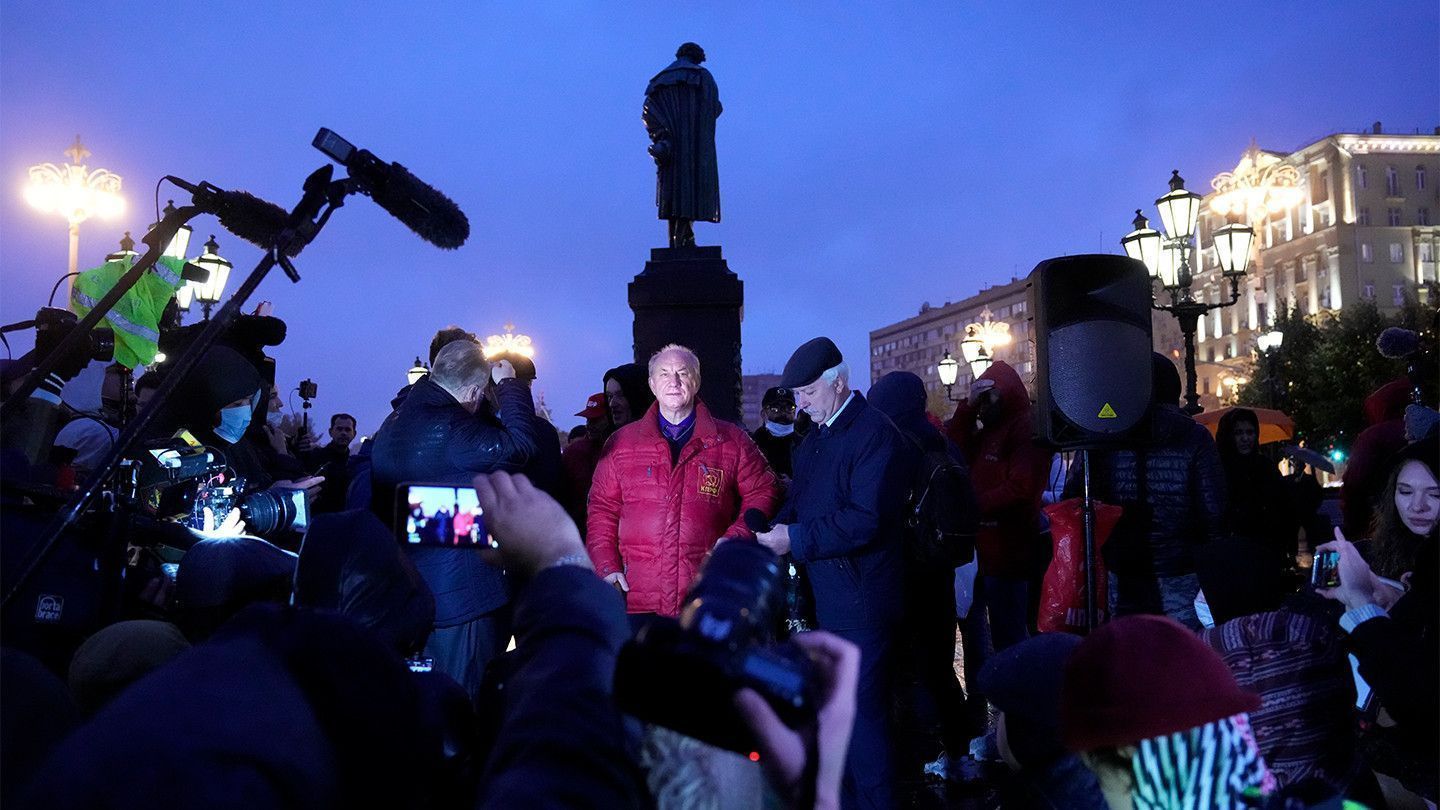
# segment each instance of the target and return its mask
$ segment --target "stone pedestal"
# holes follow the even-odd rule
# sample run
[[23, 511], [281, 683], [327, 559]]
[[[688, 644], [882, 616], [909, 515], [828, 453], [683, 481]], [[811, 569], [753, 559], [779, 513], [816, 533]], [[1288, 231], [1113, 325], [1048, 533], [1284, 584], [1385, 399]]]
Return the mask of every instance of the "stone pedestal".
[[634, 313], [633, 333], [635, 361], [646, 365], [653, 353], [671, 342], [691, 347], [700, 358], [702, 383], [699, 395], [717, 418], [738, 423], [741, 417], [741, 323], [743, 316], [743, 282], [729, 269], [719, 246], [701, 246], [686, 248], [652, 248], [651, 259], [629, 285], [628, 301]]

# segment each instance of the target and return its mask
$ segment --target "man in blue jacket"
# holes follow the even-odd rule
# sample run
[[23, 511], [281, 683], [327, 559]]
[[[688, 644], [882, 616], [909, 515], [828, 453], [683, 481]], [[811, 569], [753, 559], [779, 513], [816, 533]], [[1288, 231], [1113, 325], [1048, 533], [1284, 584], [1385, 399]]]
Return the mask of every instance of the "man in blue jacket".
[[836, 345], [822, 336], [803, 344], [787, 362], [780, 385], [795, 392], [796, 405], [812, 417], [815, 427], [793, 453], [794, 479], [773, 529], [756, 538], [778, 554], [789, 553], [808, 573], [814, 594], [818, 625], [858, 645], [861, 655], [855, 726], [847, 762], [841, 801], [846, 808], [894, 807], [894, 769], [889, 713], [892, 665], [902, 605], [902, 511], [910, 481], [910, 459], [893, 424], [849, 386], [849, 371]]
[[[459, 339], [443, 347], [436, 356], [430, 374], [413, 385], [404, 400], [375, 436], [372, 454], [372, 508], [389, 526], [394, 524], [398, 484], [429, 483], [468, 486], [477, 473], [521, 470], [537, 451], [537, 422], [529, 388], [516, 379], [512, 365], [502, 360], [492, 368], [477, 343]], [[436, 599], [435, 629], [424, 653], [434, 659], [435, 668], [453, 677], [475, 698], [486, 663], [505, 649], [510, 633], [507, 586], [501, 569], [482, 560], [476, 549], [428, 547], [407, 549]], [[480, 404], [493, 380], [498, 419]]]

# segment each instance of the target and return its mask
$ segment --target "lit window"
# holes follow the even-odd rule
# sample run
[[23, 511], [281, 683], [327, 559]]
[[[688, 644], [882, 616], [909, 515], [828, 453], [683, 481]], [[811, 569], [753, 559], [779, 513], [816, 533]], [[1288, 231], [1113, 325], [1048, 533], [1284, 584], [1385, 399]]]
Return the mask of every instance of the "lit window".
[[1362, 296], [1364, 299], [1373, 301], [1375, 297], [1375, 286], [1373, 281], [1366, 281], [1363, 286]]
[[1362, 242], [1360, 246], [1361, 261], [1366, 262], [1373, 262], [1373, 252], [1371, 244], [1367, 242]]
[[1399, 243], [1393, 242], [1389, 244], [1390, 262], [1400, 264], [1403, 260], [1403, 246]]
[[1355, 167], [1356, 181], [1359, 188], [1367, 188], [1367, 173], [1364, 165], [1357, 163]]
[[1386, 168], [1386, 182], [1387, 196], [1395, 197], [1401, 195], [1398, 173], [1393, 165]]
[[1422, 263], [1427, 263], [1433, 261], [1432, 247], [1430, 243], [1426, 242], [1418, 245], [1418, 261]]
[[1405, 286], [1402, 284], [1395, 284], [1393, 287], [1393, 302], [1395, 306], [1403, 306], [1405, 302]]

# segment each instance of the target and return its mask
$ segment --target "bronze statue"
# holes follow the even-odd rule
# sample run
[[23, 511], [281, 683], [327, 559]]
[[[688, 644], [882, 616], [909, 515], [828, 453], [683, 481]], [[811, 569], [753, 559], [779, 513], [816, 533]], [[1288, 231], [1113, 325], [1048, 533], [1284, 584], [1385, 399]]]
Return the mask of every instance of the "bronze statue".
[[697, 44], [686, 42], [678, 50], [674, 62], [650, 80], [646, 90], [642, 118], [651, 141], [648, 151], [657, 165], [657, 201], [658, 217], [669, 221], [670, 247], [687, 247], [695, 244], [692, 222], [697, 221], [719, 222], [721, 218], [715, 140], [715, 123], [722, 110], [716, 85], [709, 71], [699, 65], [705, 61], [705, 53]]

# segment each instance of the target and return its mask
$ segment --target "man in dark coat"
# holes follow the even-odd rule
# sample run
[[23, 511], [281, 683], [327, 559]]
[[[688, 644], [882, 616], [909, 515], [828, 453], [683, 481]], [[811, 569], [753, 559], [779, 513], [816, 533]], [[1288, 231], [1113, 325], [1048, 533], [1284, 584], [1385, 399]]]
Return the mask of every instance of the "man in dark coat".
[[794, 454], [794, 479], [773, 530], [757, 535], [757, 540], [779, 554], [789, 553], [806, 571], [812, 584], [819, 626], [856, 644], [861, 651], [855, 727], [846, 763], [843, 797], [844, 807], [893, 807], [894, 774], [891, 730], [889, 726], [892, 663], [902, 609], [903, 566], [901, 540], [904, 500], [910, 484], [913, 461], [892, 422], [849, 387], [848, 369], [833, 342], [823, 336], [803, 344], [788, 361], [780, 385], [794, 390], [797, 406], [808, 411], [816, 425]]
[[674, 62], [650, 80], [646, 90], [642, 118], [652, 143], [648, 150], [657, 164], [657, 197], [658, 217], [669, 221], [669, 243], [671, 247], [688, 247], [695, 245], [692, 221], [719, 222], [721, 218], [715, 138], [715, 123], [722, 111], [717, 87], [709, 71], [700, 66], [705, 60], [705, 53], [697, 44], [686, 42], [678, 50]]
[[[372, 455], [372, 508], [389, 526], [394, 524], [398, 484], [411, 483], [467, 485], [477, 472], [521, 470], [536, 453], [535, 412], [528, 387], [514, 379], [513, 367], [503, 360], [492, 369], [478, 344], [460, 339], [439, 350], [430, 374], [412, 386], [398, 409], [376, 435]], [[434, 659], [436, 668], [450, 675], [473, 696], [477, 695], [485, 663], [504, 649], [509, 637], [506, 584], [501, 569], [484, 562], [473, 549], [435, 548], [410, 548], [414, 563], [436, 597], [436, 629], [426, 646], [426, 654]], [[479, 409], [492, 378], [496, 383], [495, 398], [499, 405], [499, 420]]]
[[803, 437], [796, 429], [796, 407], [793, 393], [788, 389], [776, 386], [767, 390], [762, 399], [762, 413], [765, 423], [753, 432], [752, 437], [773, 469], [787, 484], [792, 472], [792, 453]]
[[[1161, 354], [1152, 354], [1154, 384], [1148, 434], [1138, 447], [1091, 453], [1093, 496], [1102, 502], [1119, 505], [1125, 510], [1102, 551], [1110, 577], [1110, 606], [1113, 614], [1163, 613], [1198, 632], [1201, 628], [1193, 603], [1199, 589], [1195, 555], [1200, 546], [1216, 542], [1221, 536], [1225, 510], [1225, 477], [1218, 449], [1208, 430], [1179, 410], [1181, 382], [1174, 364]], [[1067, 498], [1080, 495], [1082, 465], [1075, 464], [1066, 487]]]

